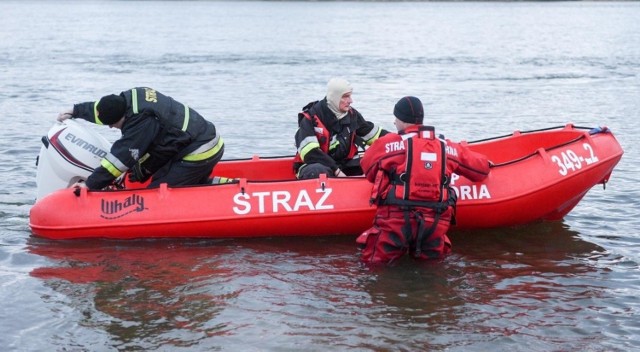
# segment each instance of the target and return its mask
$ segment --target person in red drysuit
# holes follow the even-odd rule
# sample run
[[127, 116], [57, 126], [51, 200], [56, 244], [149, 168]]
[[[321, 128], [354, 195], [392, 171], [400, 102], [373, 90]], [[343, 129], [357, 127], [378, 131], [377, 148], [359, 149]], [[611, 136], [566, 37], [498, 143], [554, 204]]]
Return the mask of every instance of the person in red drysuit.
[[424, 112], [422, 103], [417, 97], [407, 96], [400, 99], [394, 107], [395, 123], [398, 133], [390, 133], [379, 138], [366, 151], [361, 161], [361, 165], [366, 177], [373, 185], [371, 202], [378, 206], [373, 226], [358, 237], [357, 242], [361, 249], [361, 261], [370, 264], [391, 264], [406, 253], [411, 253], [416, 259], [436, 259], [445, 257], [451, 250], [451, 243], [447, 235], [454, 214], [457, 197], [455, 192], [449, 185], [452, 172], [475, 181], [480, 181], [487, 177], [490, 171], [491, 162], [483, 155], [472, 151], [465, 146], [436, 135], [434, 127], [423, 125]]

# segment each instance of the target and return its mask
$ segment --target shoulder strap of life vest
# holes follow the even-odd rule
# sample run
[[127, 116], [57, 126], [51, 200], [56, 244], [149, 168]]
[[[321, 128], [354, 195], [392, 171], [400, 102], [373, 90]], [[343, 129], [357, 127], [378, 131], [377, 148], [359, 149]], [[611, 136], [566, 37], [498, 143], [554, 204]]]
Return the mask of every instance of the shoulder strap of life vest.
[[303, 118], [311, 119], [310, 110], [318, 101], [312, 101], [314, 102], [310, 102], [301, 109], [303, 110], [299, 113], [298, 114], [298, 124], [299, 126]]

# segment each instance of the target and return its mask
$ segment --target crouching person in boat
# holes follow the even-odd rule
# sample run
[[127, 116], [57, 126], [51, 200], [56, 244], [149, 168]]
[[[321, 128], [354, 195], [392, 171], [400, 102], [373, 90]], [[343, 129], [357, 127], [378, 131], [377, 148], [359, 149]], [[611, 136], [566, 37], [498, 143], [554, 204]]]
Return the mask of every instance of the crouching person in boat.
[[298, 129], [295, 136], [297, 151], [294, 162], [294, 170], [299, 179], [317, 178], [321, 174], [339, 177], [362, 175], [362, 170], [358, 153], [358, 147], [371, 145], [375, 140], [388, 132], [377, 125], [364, 119], [360, 113], [352, 107], [352, 88], [350, 83], [342, 78], [332, 78], [327, 85], [327, 93], [324, 99], [307, 104], [298, 115]]
[[224, 150], [224, 144], [213, 123], [205, 119], [193, 109], [151, 88], [139, 87], [119, 93], [105, 96], [98, 101], [75, 104], [73, 109], [59, 114], [58, 121], [63, 121], [69, 118], [79, 118], [98, 124], [120, 129], [123, 136], [114, 143], [108, 155], [86, 180], [75, 185], [93, 190], [102, 189], [110, 185], [119, 177], [129, 171], [129, 180], [137, 182], [145, 182], [152, 177], [148, 187], [156, 187], [163, 183], [173, 186], [202, 184], [207, 183], [212, 170], [222, 157]]
[[436, 136], [434, 127], [423, 125], [424, 112], [422, 103], [418, 98], [408, 96], [399, 100], [394, 109], [395, 123], [398, 133], [391, 133], [377, 140], [365, 153], [361, 162], [367, 179], [373, 184], [371, 202], [377, 204], [377, 210], [373, 226], [358, 237], [357, 242], [361, 250], [361, 261], [370, 264], [390, 264], [408, 252], [418, 259], [435, 259], [445, 257], [451, 250], [451, 244], [447, 233], [455, 211], [456, 193], [449, 185], [452, 172], [466, 177], [473, 181], [479, 181], [487, 177], [490, 171], [490, 163], [485, 156], [472, 151], [464, 146], [445, 139], [441, 136]]

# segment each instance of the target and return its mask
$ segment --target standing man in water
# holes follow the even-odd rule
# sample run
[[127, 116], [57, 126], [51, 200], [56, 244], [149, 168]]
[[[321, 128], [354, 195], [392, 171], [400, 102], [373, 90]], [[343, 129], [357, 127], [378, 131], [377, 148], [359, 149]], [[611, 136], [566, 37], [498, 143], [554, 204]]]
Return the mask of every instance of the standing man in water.
[[358, 237], [357, 242], [362, 248], [361, 261], [371, 264], [390, 264], [406, 253], [410, 253], [417, 259], [433, 259], [442, 258], [450, 252], [451, 246], [447, 233], [453, 217], [457, 199], [455, 191], [449, 185], [452, 173], [456, 173], [473, 181], [479, 181], [487, 177], [490, 171], [490, 163], [484, 155], [472, 151], [462, 145], [436, 135], [434, 127], [423, 125], [424, 112], [422, 103], [417, 97], [407, 96], [399, 100], [394, 107], [395, 123], [398, 133], [390, 133], [376, 141], [364, 154], [361, 164], [367, 180], [373, 183], [371, 202], [378, 206], [373, 226]]
[[130, 170], [130, 181], [144, 182], [152, 178], [149, 187], [158, 187], [162, 182], [172, 186], [202, 184], [207, 183], [212, 170], [222, 157], [224, 150], [224, 144], [213, 123], [205, 119], [193, 109], [151, 88], [139, 87], [122, 92], [118, 95], [113, 94], [102, 97], [99, 101], [75, 104], [73, 109], [60, 113], [57, 120], [61, 122], [69, 118], [79, 118], [98, 124], [120, 129], [123, 136], [114, 143], [108, 155], [86, 180], [75, 185], [95, 190], [104, 188], [126, 172]]
[[307, 104], [298, 115], [298, 121], [299, 127], [295, 136], [297, 151], [294, 162], [294, 167], [297, 177], [301, 179], [316, 178], [323, 173], [333, 177], [340, 177], [358, 175], [362, 174], [358, 152], [358, 146], [371, 145], [375, 140], [388, 132], [375, 124], [365, 120], [361, 114], [351, 106], [353, 89], [348, 81], [342, 78], [332, 78], [327, 85], [327, 93], [324, 99]]

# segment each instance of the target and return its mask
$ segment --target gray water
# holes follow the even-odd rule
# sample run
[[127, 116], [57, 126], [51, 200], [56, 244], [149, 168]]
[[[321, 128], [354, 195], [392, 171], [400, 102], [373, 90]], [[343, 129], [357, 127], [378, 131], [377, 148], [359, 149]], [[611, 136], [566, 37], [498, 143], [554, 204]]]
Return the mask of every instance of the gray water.
[[[0, 193], [0, 350], [5, 351], [213, 351], [405, 351], [428, 350], [471, 351], [640, 351], [640, 314], [638, 144], [640, 106], [640, 2], [544, 2], [522, 3], [125, 1], [0, 1], [0, 170], [4, 180]], [[427, 120], [452, 140], [472, 140], [573, 122], [580, 126], [606, 125], [612, 129], [626, 152], [605, 190], [596, 186], [563, 221], [484, 231], [452, 231], [453, 254], [442, 262], [416, 263], [408, 259], [393, 267], [375, 270], [360, 266], [353, 237], [176, 241], [49, 241], [32, 236], [28, 226], [28, 215], [35, 198], [35, 160], [41, 141], [58, 113], [74, 104], [145, 84], [192, 106], [215, 123], [227, 143], [225, 158], [292, 154], [297, 113], [307, 102], [324, 97], [326, 81], [333, 76], [344, 76], [354, 84], [354, 106], [367, 118], [393, 130], [392, 105], [403, 95], [417, 95], [426, 103]], [[118, 131], [95, 127], [113, 141]]]

